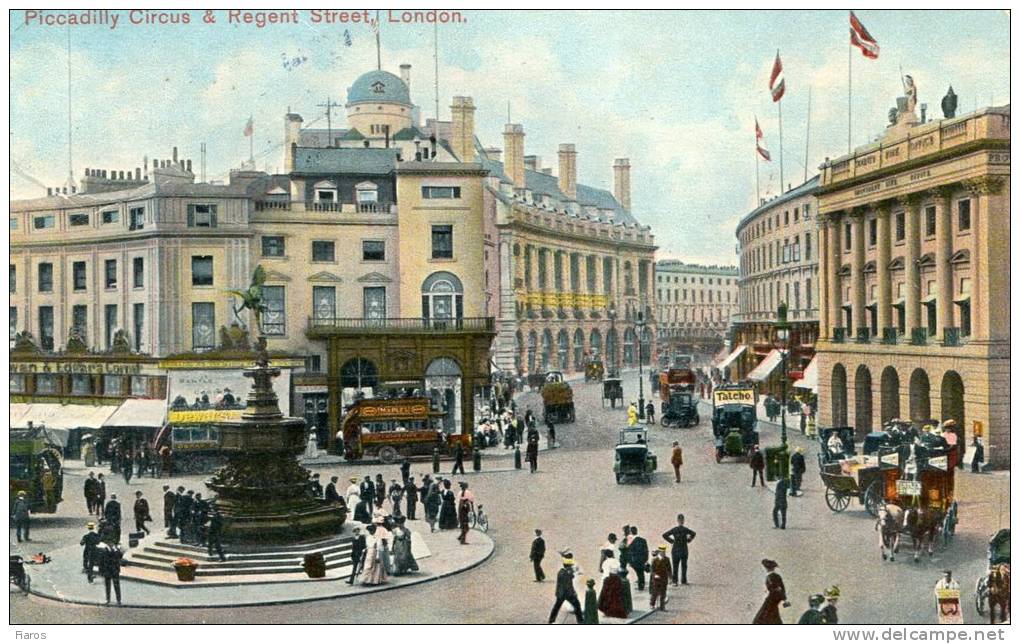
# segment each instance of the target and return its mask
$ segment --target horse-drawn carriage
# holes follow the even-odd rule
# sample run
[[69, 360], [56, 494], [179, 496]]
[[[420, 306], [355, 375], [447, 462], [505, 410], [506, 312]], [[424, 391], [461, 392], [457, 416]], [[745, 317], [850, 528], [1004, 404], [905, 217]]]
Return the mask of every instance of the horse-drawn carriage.
[[848, 508], [852, 499], [857, 499], [872, 516], [877, 516], [879, 508], [884, 502], [887, 477], [894, 481], [898, 476], [898, 468], [887, 455], [884, 461], [880, 455], [858, 455], [853, 439], [854, 427], [830, 427], [817, 430], [820, 447], [818, 455], [821, 479], [825, 487], [825, 501], [832, 512], [842, 512]]
[[546, 382], [547, 374], [542, 372], [528, 374], [527, 379], [527, 385], [530, 391], [541, 390], [544, 386]]
[[562, 372], [554, 371], [545, 374], [545, 382], [542, 388], [541, 393], [543, 399], [544, 419], [547, 423], [569, 423], [575, 421], [575, 411], [572, 388], [565, 382]]
[[585, 366], [585, 382], [602, 381], [605, 374], [604, 366], [601, 360], [596, 358], [589, 361]]
[[606, 378], [603, 382], [603, 388], [602, 403], [604, 407], [608, 401], [615, 410], [618, 400], [622, 407], [623, 397], [622, 379], [618, 378]]
[[994, 623], [996, 606], [1000, 609], [1000, 617], [1004, 623], [1009, 617], [1010, 611], [1010, 528], [1000, 530], [989, 540], [988, 553], [988, 573], [977, 581], [975, 592], [975, 607], [979, 615], [985, 615], [986, 611], [990, 611], [991, 623]]

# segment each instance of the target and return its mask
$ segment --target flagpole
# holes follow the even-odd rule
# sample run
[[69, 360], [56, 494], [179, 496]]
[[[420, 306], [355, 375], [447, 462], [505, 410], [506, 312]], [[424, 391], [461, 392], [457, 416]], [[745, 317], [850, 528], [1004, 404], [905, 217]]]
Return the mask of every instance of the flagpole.
[[755, 140], [755, 149], [754, 153], [755, 159], [756, 181], [756, 190], [757, 200], [755, 206], [755, 208], [759, 207], [761, 203], [760, 190], [759, 154], [758, 149], [758, 142], [757, 133], [756, 131]]
[[780, 189], [779, 194], [782, 195], [785, 190], [784, 172], [783, 151], [783, 138], [782, 119], [781, 100], [777, 101], [779, 117], [780, 163], [781, 176], [780, 183]]
[[806, 140], [805, 145], [804, 179], [804, 182], [807, 183], [808, 173], [809, 143], [810, 141], [810, 126], [811, 104], [811, 97], [812, 89], [809, 85], [807, 116]]
[[852, 65], [853, 51], [852, 40], [848, 44], [848, 154], [852, 154]]

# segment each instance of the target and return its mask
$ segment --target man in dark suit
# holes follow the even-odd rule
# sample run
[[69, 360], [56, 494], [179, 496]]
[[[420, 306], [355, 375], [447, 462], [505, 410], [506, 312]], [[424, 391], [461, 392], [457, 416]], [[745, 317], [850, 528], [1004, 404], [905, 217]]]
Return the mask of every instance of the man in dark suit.
[[323, 488], [319, 479], [320, 475], [316, 473], [310, 478], [309, 485], [309, 489], [310, 495], [314, 498], [319, 499], [323, 498]]
[[529, 557], [533, 564], [535, 579], [536, 582], [541, 582], [545, 580], [545, 574], [541, 567], [541, 563], [545, 555], [546, 546], [540, 529], [535, 529], [536, 536], [532, 543]]
[[555, 594], [555, 602], [549, 617], [548, 623], [553, 624], [564, 601], [569, 602], [573, 608], [578, 625], [583, 623], [583, 617], [579, 600], [573, 584], [574, 574], [574, 562], [572, 558], [565, 557], [563, 561], [563, 566], [558, 573]]
[[695, 539], [696, 533], [684, 525], [685, 518], [683, 514], [677, 514], [677, 526], [664, 533], [662, 537], [667, 543], [671, 544], [672, 576], [672, 583], [675, 587], [678, 582], [678, 566], [680, 570], [680, 583], [687, 585], [688, 544]]
[[338, 503], [341, 497], [340, 496], [337, 489], [338, 476], [332, 476], [329, 483], [326, 485], [324, 493], [324, 498], [327, 503], [334, 504]]
[[133, 510], [136, 532], [144, 532], [147, 536], [150, 532], [146, 525], [146, 522], [152, 521], [148, 501], [144, 498], [141, 490], [135, 492], [136, 499], [134, 503]]
[[83, 547], [83, 570], [86, 572], [89, 583], [92, 583], [94, 578], [94, 569], [98, 563], [97, 548], [100, 542], [100, 537], [95, 528], [95, 523], [89, 521], [87, 525], [88, 532], [81, 538], [80, 543]]
[[366, 548], [366, 540], [359, 527], [353, 528], [353, 537], [351, 554], [352, 560], [352, 568], [350, 576], [347, 583], [352, 586], [357, 575], [363, 567], [364, 559]]
[[410, 477], [410, 473], [411, 465], [409, 459], [405, 457], [402, 462], [400, 468], [402, 483], [403, 487], [406, 488]]
[[[773, 521], [776, 528], [786, 529], [787, 513], [787, 498], [789, 490], [789, 481], [785, 478], [780, 478], [776, 484], [773, 510], [772, 515]], [[780, 521], [780, 514], [781, 516], [781, 524]]]
[[366, 475], [364, 480], [360, 485], [360, 499], [366, 502], [369, 515], [372, 513], [372, 507], [375, 499], [376, 493], [375, 485], [369, 475]]
[[180, 533], [180, 537], [181, 543], [191, 543], [194, 537], [192, 527], [192, 518], [194, 506], [194, 494], [193, 490], [188, 490], [186, 494], [181, 487], [182, 494], [178, 497], [175, 509], [175, 514], [177, 526]]
[[97, 483], [94, 472], [89, 472], [88, 478], [85, 479], [84, 484], [84, 494], [86, 502], [88, 514], [91, 515], [95, 512], [95, 506], [97, 494]]
[[765, 460], [764, 455], [757, 446], [753, 446], [753, 451], [749, 463], [752, 470], [752, 487], [755, 487], [756, 483], [759, 479], [763, 488], [765, 485], [764, 477], [765, 465]]
[[215, 550], [221, 562], [226, 560], [221, 540], [224, 526], [224, 521], [222, 516], [216, 506], [212, 506], [207, 533], [208, 556], [212, 557]]
[[97, 481], [95, 489], [96, 492], [95, 503], [96, 512], [97, 516], [101, 516], [105, 508], [105, 504], [107, 495], [106, 484], [104, 476], [101, 472], [97, 477]]
[[176, 500], [176, 496], [169, 485], [163, 485], [163, 505], [164, 527], [169, 530], [170, 530], [173, 524], [174, 516], [174, 507]]
[[182, 527], [185, 510], [184, 504], [185, 490], [184, 486], [179, 486], [174, 494], [173, 515], [168, 536], [168, 538], [177, 538]]
[[[116, 543], [108, 541], [101, 544], [98, 548], [98, 565], [100, 575], [104, 577], [106, 604], [110, 603], [111, 584], [115, 591], [117, 603], [121, 604], [120, 574], [123, 556], [123, 552]], [[111, 495], [111, 502], [115, 495]]]
[[638, 529], [634, 526], [630, 526], [630, 532], [632, 536], [628, 550], [628, 562], [631, 568], [635, 570], [637, 576], [638, 590], [644, 590], [645, 582], [645, 567], [648, 563], [649, 559], [649, 552], [647, 542], [643, 537], [638, 536]]
[[405, 485], [405, 491], [407, 507], [406, 516], [408, 521], [416, 519], [416, 509], [419, 499], [419, 490], [416, 484], [413, 476], [409, 476]]
[[110, 495], [110, 499], [106, 504], [104, 510], [104, 517], [109, 528], [109, 533], [112, 539], [111, 543], [116, 544], [120, 542], [121, 530], [121, 506], [115, 493]]

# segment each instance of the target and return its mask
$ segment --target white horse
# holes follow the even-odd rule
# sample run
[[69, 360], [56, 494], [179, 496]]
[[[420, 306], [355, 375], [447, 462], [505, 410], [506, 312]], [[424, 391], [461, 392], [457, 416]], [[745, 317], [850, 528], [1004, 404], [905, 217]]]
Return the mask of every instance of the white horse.
[[903, 508], [894, 504], [885, 504], [879, 507], [877, 520], [875, 528], [879, 533], [879, 542], [882, 559], [886, 560], [895, 561], [895, 554], [898, 550], [900, 534], [905, 524], [905, 514]]

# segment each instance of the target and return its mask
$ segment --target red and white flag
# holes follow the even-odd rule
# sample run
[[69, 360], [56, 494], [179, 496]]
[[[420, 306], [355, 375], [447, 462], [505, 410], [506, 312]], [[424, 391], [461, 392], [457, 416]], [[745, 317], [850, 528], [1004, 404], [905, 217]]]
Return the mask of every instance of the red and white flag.
[[253, 122], [253, 118], [254, 117], [250, 116], [246, 124], [244, 131], [244, 136], [249, 137], [253, 136], [254, 127]]
[[777, 50], [777, 52], [770, 78], [769, 88], [771, 93], [773, 102], [778, 102], [783, 96], [785, 92], [785, 81], [782, 63]]
[[852, 11], [850, 13], [850, 39], [851, 45], [859, 48], [864, 57], [876, 60], [879, 56], [879, 46], [877, 42], [865, 28]]
[[758, 154], [766, 161], [770, 161], [770, 153], [763, 147], [764, 139], [764, 135], [755, 117], [756, 148]]

